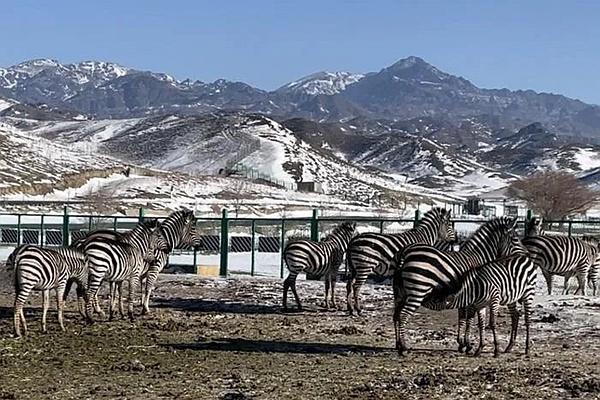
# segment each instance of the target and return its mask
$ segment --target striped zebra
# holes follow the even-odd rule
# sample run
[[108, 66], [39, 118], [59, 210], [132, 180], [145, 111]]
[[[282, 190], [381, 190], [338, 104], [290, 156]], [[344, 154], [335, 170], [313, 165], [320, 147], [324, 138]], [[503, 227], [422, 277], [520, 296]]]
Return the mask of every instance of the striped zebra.
[[109, 307], [109, 318], [112, 319], [115, 309], [115, 303], [117, 299], [117, 292], [121, 289], [114, 283], [125, 281], [129, 282], [128, 303], [128, 315], [130, 320], [134, 321], [133, 306], [133, 296], [140, 282], [140, 276], [144, 267], [144, 262], [148, 261], [148, 254], [144, 254], [134, 245], [105, 238], [97, 238], [86, 243], [84, 249], [85, 256], [88, 267], [88, 300], [86, 304], [86, 315], [89, 323], [93, 323], [92, 308], [104, 319], [105, 315], [98, 303], [98, 293], [102, 282], [107, 280], [110, 284]]
[[161, 222], [157, 230], [164, 242], [154, 246], [154, 261], [143, 271], [141, 279], [143, 283], [142, 302], [142, 314], [149, 313], [149, 301], [157, 280], [159, 274], [168, 263], [169, 255], [175, 248], [190, 247], [199, 247], [199, 237], [196, 226], [197, 220], [192, 211], [184, 210], [174, 212]]
[[347, 283], [347, 309], [350, 314], [355, 310], [360, 315], [361, 306], [359, 293], [369, 274], [374, 273], [380, 276], [390, 276], [394, 273], [390, 266], [390, 262], [395, 255], [411, 244], [420, 243], [432, 245], [437, 241], [455, 237], [450, 218], [450, 212], [440, 208], [433, 208], [424, 215], [415, 228], [398, 234], [363, 233], [352, 239], [349, 245], [346, 259], [349, 275]]
[[571, 277], [576, 276], [578, 283], [578, 288], [575, 293], [585, 295], [585, 287], [591, 267], [595, 264], [599, 253], [598, 247], [588, 241], [578, 238], [560, 235], [562, 236], [539, 236], [527, 237], [523, 239], [523, 243], [528, 249], [535, 264], [540, 268], [548, 286], [548, 294], [552, 295], [552, 285], [553, 275], [559, 275], [564, 277], [564, 287], [563, 294], [568, 294], [568, 283]]
[[[426, 308], [437, 309], [459, 309], [459, 320], [457, 341], [459, 345], [459, 351], [470, 351], [472, 347], [469, 338], [470, 321], [477, 314], [478, 318], [479, 338], [479, 346], [475, 352], [475, 356], [479, 356], [485, 345], [484, 330], [485, 326], [483, 310], [488, 306], [490, 311], [490, 327], [492, 331], [494, 343], [494, 356], [497, 357], [499, 352], [496, 334], [496, 318], [499, 306], [504, 305], [508, 306], [511, 317], [511, 333], [509, 343], [505, 350], [506, 354], [511, 351], [516, 339], [520, 314], [518, 310], [518, 303], [523, 305], [524, 317], [526, 329], [525, 354], [529, 354], [530, 344], [530, 320], [535, 289], [537, 268], [528, 255], [526, 248], [521, 243], [515, 244], [514, 256], [496, 260], [471, 270], [464, 274], [460, 280], [458, 292], [445, 297], [439, 304], [434, 300], [423, 304]], [[460, 336], [464, 328], [464, 337]]]
[[139, 286], [140, 276], [144, 269], [144, 264], [154, 262], [154, 255], [157, 246], [162, 245], [165, 250], [166, 245], [157, 229], [157, 220], [145, 220], [137, 225], [134, 229], [124, 234], [119, 234], [109, 231], [95, 231], [76, 246], [83, 247], [89, 270], [88, 286], [89, 292], [89, 300], [86, 306], [86, 314], [89, 322], [93, 322], [91, 307], [104, 319], [105, 315], [100, 308], [97, 295], [102, 282], [106, 280], [110, 283], [109, 318], [113, 317], [115, 302], [118, 298], [120, 312], [122, 308], [120, 294], [120, 286], [123, 281], [129, 281], [128, 312], [129, 318], [133, 320], [133, 290]]
[[502, 257], [508, 256], [513, 254], [518, 239], [515, 230], [517, 220], [507, 217], [501, 217], [490, 220], [480, 227], [464, 244], [458, 252], [445, 252], [437, 249], [430, 245], [414, 244], [395, 256], [392, 263], [395, 270], [393, 283], [395, 300], [394, 320], [396, 335], [396, 347], [401, 355], [408, 350], [405, 340], [405, 327], [409, 319], [424, 301], [436, 292], [458, 287], [462, 275], [472, 269]]
[[287, 311], [287, 295], [290, 287], [295, 298], [299, 310], [303, 309], [296, 289], [296, 278], [300, 272], [308, 273], [319, 276], [325, 276], [325, 307], [329, 310], [329, 291], [331, 291], [331, 305], [336, 309], [335, 296], [335, 286], [338, 271], [349, 243], [355, 232], [356, 222], [344, 222], [334, 229], [321, 243], [309, 240], [299, 240], [288, 243], [283, 252], [283, 257], [289, 272], [283, 286], [283, 308]]
[[588, 284], [592, 289], [595, 297], [599, 288], [600, 272], [600, 240], [594, 236], [584, 235], [581, 239], [594, 246], [598, 251], [596, 257], [594, 261], [590, 267], [588, 274]]
[[[43, 294], [42, 330], [45, 334], [47, 330], [46, 318], [49, 304], [49, 293], [53, 288], [56, 292], [57, 300], [58, 320], [61, 330], [65, 330], [63, 318], [63, 310], [64, 306], [63, 295], [68, 279], [74, 280], [78, 286], [78, 294], [81, 293], [81, 297], [86, 297], [85, 282], [87, 273], [84, 254], [74, 249], [66, 248], [49, 249], [31, 245], [26, 245], [18, 248], [9, 257], [10, 266], [14, 272], [15, 299], [14, 308], [14, 327], [16, 336], [21, 337], [20, 325], [22, 324], [24, 333], [27, 334], [27, 326], [23, 311], [23, 307], [32, 290], [41, 290]], [[78, 304], [81, 313], [81, 302], [78, 298]]]
[[[196, 227], [197, 219], [192, 210], [180, 210], [172, 213], [161, 223], [157, 223], [155, 219], [145, 219], [142, 225], [148, 228], [156, 228], [156, 235], [152, 235], [151, 242], [142, 241], [137, 239], [136, 229], [123, 234], [118, 232], [106, 230], [93, 232], [87, 237], [80, 240], [80, 244], [88, 240], [100, 237], [118, 241], [136, 243], [142, 252], [146, 252], [149, 247], [153, 249], [153, 256], [150, 262], [145, 263], [140, 279], [142, 290], [141, 302], [143, 315], [149, 312], [149, 301], [159, 274], [168, 263], [169, 254], [176, 248], [187, 247], [195, 247], [199, 245], [199, 238]], [[143, 229], [138, 224], [137, 229]], [[118, 293], [120, 288], [116, 287]], [[119, 306], [122, 304], [119, 299]]]
[[525, 232], [524, 237], [528, 237], [541, 236], [545, 235], [545, 232], [543, 228], [543, 218], [532, 217], [532, 218], [525, 220]]

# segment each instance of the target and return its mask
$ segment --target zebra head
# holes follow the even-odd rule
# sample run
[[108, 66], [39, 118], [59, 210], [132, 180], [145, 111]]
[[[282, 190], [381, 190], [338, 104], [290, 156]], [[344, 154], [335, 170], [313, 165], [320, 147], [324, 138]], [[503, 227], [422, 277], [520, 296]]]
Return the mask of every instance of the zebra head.
[[350, 241], [356, 234], [356, 222], [352, 221], [345, 221], [336, 227], [323, 241], [330, 241], [335, 240], [343, 248], [347, 247], [347, 246]]
[[192, 210], [181, 210], [179, 211], [175, 211], [160, 224], [160, 228], [164, 238], [168, 244], [170, 250], [171, 250], [177, 247], [198, 247], [200, 239], [196, 227], [197, 219]]
[[543, 224], [543, 219], [541, 218], [534, 217], [529, 220], [526, 220], [525, 225], [525, 237], [532, 237], [544, 235]]
[[517, 218], [505, 217], [500, 217], [491, 221], [491, 224], [497, 229], [492, 232], [492, 236], [496, 238], [499, 243], [496, 256], [499, 258], [502, 257], [528, 254], [528, 250], [522, 243], [516, 230], [518, 221]]
[[454, 229], [450, 220], [451, 215], [450, 211], [439, 207], [434, 207], [426, 213], [424, 215], [417, 227], [418, 228], [427, 230], [431, 236], [432, 242], [439, 240], [455, 240], [456, 236]]

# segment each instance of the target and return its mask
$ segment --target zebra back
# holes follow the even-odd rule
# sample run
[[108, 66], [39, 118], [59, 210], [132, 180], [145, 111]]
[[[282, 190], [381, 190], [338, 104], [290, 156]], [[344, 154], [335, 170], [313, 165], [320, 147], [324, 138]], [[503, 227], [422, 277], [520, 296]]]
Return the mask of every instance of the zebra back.
[[507, 217], [498, 217], [487, 222], [468, 238], [458, 252], [449, 252], [438, 249], [430, 245], [417, 244], [407, 247], [404, 251], [397, 254], [392, 261], [392, 267], [403, 274], [407, 271], [418, 276], [423, 276], [427, 274], [426, 270], [435, 271], [444, 271], [439, 273], [431, 272], [437, 276], [434, 280], [440, 279], [446, 284], [453, 282], [451, 286], [456, 286], [456, 280], [470, 269], [475, 268], [500, 258], [526, 254], [527, 250], [520, 241], [515, 230], [517, 220]]

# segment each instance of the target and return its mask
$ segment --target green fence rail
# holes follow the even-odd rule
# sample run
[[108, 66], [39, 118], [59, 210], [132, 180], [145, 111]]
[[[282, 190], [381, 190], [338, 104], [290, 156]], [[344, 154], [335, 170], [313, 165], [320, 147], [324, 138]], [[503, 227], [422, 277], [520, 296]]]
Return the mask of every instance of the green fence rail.
[[[303, 238], [318, 240], [323, 238], [344, 220], [355, 220], [360, 232], [398, 233], [412, 228], [421, 216], [418, 211], [413, 218], [344, 217], [322, 217], [315, 209], [311, 216], [303, 218], [230, 218], [226, 209], [220, 217], [198, 218], [197, 228], [200, 238], [200, 246], [196, 249], [177, 249], [170, 258], [169, 270], [176, 272], [188, 272], [195, 273], [203, 266], [213, 267], [223, 276], [230, 274], [243, 274], [282, 277], [285, 273], [285, 266], [281, 256], [285, 246], [289, 241]], [[61, 214], [12, 214], [0, 213], [0, 262], [4, 261], [15, 246], [22, 244], [34, 244], [44, 246], [64, 246], [96, 229], [111, 229], [117, 231], [128, 231], [146, 216], [143, 208], [134, 216], [80, 215], [71, 214], [66, 207]], [[546, 221], [546, 234], [589, 235], [600, 235], [600, 220], [565, 220], [561, 221]], [[459, 237], [466, 237], [486, 220], [454, 219], [453, 224]], [[524, 218], [519, 221], [521, 232], [525, 222]]]

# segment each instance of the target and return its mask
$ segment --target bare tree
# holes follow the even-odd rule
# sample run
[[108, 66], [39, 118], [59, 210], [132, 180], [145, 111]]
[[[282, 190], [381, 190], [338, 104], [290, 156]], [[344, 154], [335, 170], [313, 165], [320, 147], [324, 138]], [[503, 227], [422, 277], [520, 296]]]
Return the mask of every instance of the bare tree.
[[236, 219], [239, 215], [239, 212], [243, 204], [245, 199], [244, 195], [247, 187], [247, 182], [243, 180], [238, 180], [231, 188], [229, 192], [232, 200], [232, 204], [234, 208]]
[[574, 175], [565, 172], [549, 171], [535, 174], [515, 182], [510, 185], [508, 191], [509, 195], [525, 201], [529, 207], [540, 214], [543, 218], [548, 220], [557, 219], [562, 219], [572, 214], [584, 212], [592, 206], [596, 199], [597, 193], [578, 180]]

